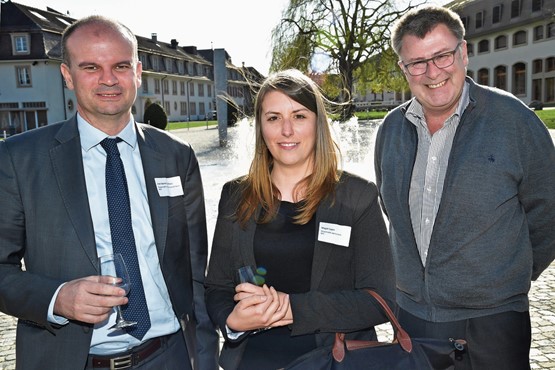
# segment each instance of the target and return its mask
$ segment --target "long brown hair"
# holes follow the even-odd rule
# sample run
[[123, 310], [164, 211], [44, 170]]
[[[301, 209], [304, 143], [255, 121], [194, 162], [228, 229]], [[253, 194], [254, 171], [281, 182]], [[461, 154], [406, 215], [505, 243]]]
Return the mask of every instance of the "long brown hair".
[[299, 197], [305, 195], [299, 213], [295, 218], [295, 224], [306, 224], [314, 215], [320, 202], [328, 195], [333, 195], [337, 183], [339, 179], [338, 162], [340, 153], [339, 148], [332, 138], [325, 105], [326, 101], [316, 83], [296, 69], [288, 69], [271, 75], [265, 80], [257, 94], [255, 104], [255, 154], [248, 173], [242, 180], [242, 195], [236, 214], [239, 223], [244, 227], [260, 205], [263, 211], [256, 221], [260, 223], [269, 223], [277, 213], [281, 194], [271, 180], [271, 173], [273, 166], [273, 158], [264, 140], [262, 133], [262, 104], [266, 95], [272, 91], [278, 91], [285, 94], [292, 99], [316, 114], [316, 138], [313, 161], [314, 165], [312, 173], [296, 184], [293, 194], [295, 202], [300, 201]]

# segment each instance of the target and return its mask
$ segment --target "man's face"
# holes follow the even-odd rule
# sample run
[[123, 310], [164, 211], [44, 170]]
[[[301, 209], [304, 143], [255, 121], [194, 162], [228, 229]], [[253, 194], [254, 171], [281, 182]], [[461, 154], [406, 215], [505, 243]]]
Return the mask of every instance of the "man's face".
[[130, 118], [130, 112], [137, 95], [137, 89], [140, 85], [142, 68], [141, 64], [137, 62], [131, 42], [119, 33], [101, 26], [92, 24], [81, 28], [75, 31], [67, 41], [67, 47], [70, 59], [70, 66], [63, 64], [61, 69], [68, 87], [76, 92], [79, 113], [92, 125], [100, 128], [111, 122], [115, 125], [121, 122], [127, 123]]
[[[445, 25], [439, 24], [422, 39], [412, 35], [407, 35], [403, 37], [400, 55], [401, 60], [399, 64], [405, 74], [412, 92], [423, 107], [427, 118], [435, 117], [445, 118], [454, 112], [456, 108], [463, 89], [468, 60], [465, 40], [457, 47], [459, 41]], [[427, 71], [421, 75], [415, 76], [410, 74], [404, 65], [451, 52], [456, 49], [453, 65], [443, 68], [438, 68], [431, 60], [427, 64]]]

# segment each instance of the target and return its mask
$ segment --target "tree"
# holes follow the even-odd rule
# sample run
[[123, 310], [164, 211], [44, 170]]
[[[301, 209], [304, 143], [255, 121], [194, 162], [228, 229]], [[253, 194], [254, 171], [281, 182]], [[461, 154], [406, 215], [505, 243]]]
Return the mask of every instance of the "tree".
[[168, 120], [167, 115], [162, 106], [157, 103], [153, 103], [148, 106], [145, 110], [144, 117], [144, 122], [163, 130], [166, 128]]
[[[354, 111], [354, 106], [351, 102], [355, 77], [365, 77], [369, 70], [364, 68], [370, 66], [367, 61], [388, 50], [391, 24], [407, 11], [415, 6], [409, 1], [400, 8], [394, 4], [401, 3], [390, 0], [381, 1], [375, 0], [291, 0], [289, 6], [284, 10], [280, 24], [274, 28], [272, 36], [273, 53], [271, 71], [294, 68], [309, 72], [318, 72], [338, 75], [340, 80], [339, 102], [347, 103], [342, 115], [344, 119], [351, 117]], [[327, 56], [328, 64], [324, 70], [318, 71], [314, 56]]]

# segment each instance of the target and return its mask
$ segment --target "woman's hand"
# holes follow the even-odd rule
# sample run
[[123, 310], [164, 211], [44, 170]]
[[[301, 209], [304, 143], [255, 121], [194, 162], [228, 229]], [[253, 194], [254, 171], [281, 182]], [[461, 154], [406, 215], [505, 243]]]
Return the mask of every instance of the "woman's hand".
[[247, 283], [243, 283], [236, 287], [236, 294], [233, 298], [238, 302], [232, 312], [228, 317], [226, 323], [229, 328], [236, 331], [246, 331], [275, 326], [287, 325], [293, 321], [286, 318], [288, 311], [290, 314], [289, 296], [284, 293], [278, 292], [272, 287], [265, 285], [261, 287]]

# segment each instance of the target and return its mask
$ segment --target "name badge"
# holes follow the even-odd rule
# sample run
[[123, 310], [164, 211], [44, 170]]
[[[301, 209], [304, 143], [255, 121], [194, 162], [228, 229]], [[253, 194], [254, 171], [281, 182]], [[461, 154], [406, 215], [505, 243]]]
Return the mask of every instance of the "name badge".
[[180, 196], [184, 194], [182, 186], [180, 177], [178, 176], [168, 178], [155, 178], [155, 181], [160, 198], [161, 197], [173, 197]]
[[320, 223], [318, 233], [318, 241], [320, 241], [342, 246], [347, 247], [349, 246], [350, 237], [351, 231], [351, 227], [343, 225], [321, 222]]

